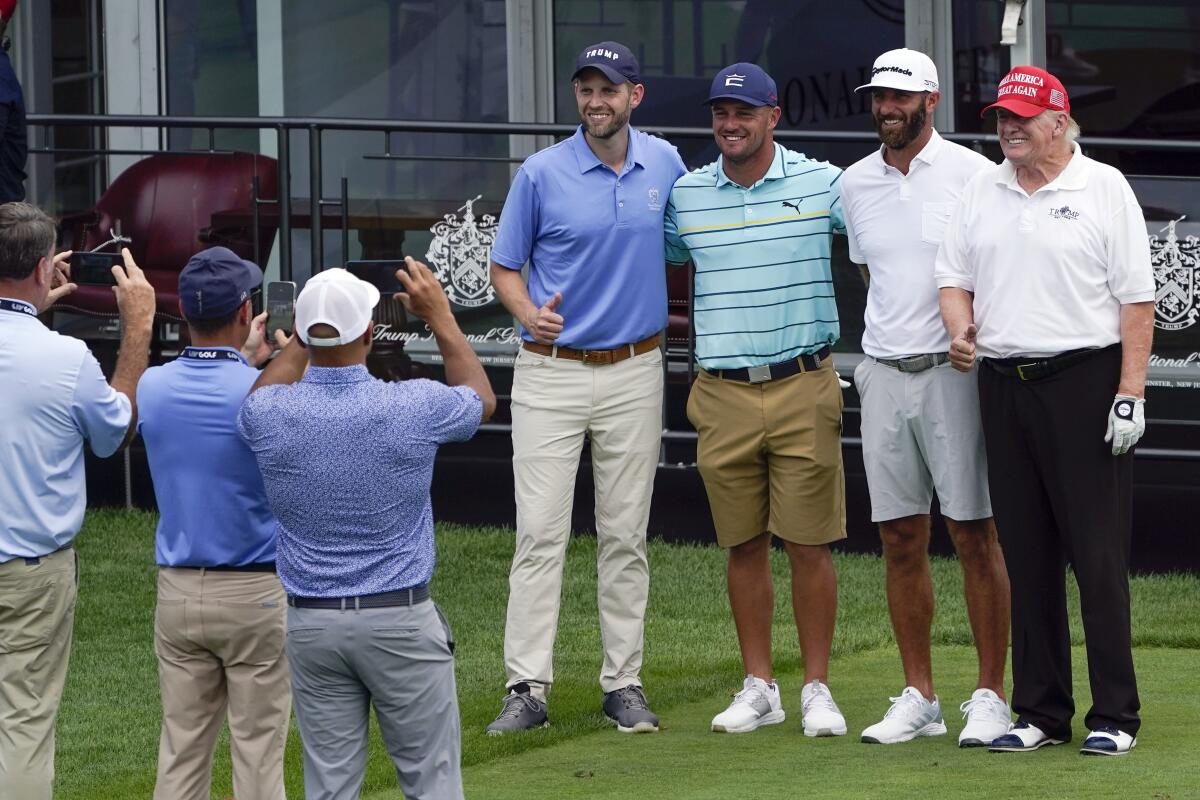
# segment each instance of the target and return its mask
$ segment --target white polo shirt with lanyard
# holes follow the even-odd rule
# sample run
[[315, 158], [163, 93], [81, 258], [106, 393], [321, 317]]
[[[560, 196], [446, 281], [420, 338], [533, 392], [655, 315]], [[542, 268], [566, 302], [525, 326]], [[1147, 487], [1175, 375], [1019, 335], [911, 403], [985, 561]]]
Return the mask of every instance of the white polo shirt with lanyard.
[[1065, 169], [1052, 181], [1029, 195], [1019, 185], [1014, 166], [1007, 161], [976, 176], [968, 185], [949, 224], [936, 261], [935, 276], [938, 288], [955, 287], [972, 292], [978, 352], [982, 357], [1047, 356], [1078, 349], [1105, 347], [1120, 342], [1120, 305], [1154, 301], [1155, 289], [1143, 212], [1127, 181], [1117, 169], [1085, 157], [1077, 146]]
[[70, 544], [82, 525], [86, 502], [83, 442], [88, 441], [94, 454], [103, 458], [113, 454], [123, 441], [132, 417], [130, 399], [110, 387], [97, 362], [82, 341], [48, 330], [37, 317], [36, 307], [24, 301], [0, 297], [0, 419], [0, 562], [45, 556]]
[[930, 139], [912, 161], [907, 175], [885, 162], [882, 147], [845, 170], [841, 183], [841, 197], [851, 261], [870, 268], [870, 283], [864, 317], [863, 352], [873, 357], [894, 359], [914, 355], [947, 352], [950, 343], [941, 318], [932, 265], [949, 220], [967, 182], [981, 170], [996, 165], [981, 154], [945, 140], [934, 130]]

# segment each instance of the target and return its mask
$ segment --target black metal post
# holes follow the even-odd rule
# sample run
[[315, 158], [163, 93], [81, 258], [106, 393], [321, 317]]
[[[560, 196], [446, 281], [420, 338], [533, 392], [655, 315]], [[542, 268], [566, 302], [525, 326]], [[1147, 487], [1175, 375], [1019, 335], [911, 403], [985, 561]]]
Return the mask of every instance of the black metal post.
[[340, 181], [341, 187], [341, 266], [344, 267], [349, 258], [349, 248], [348, 244], [349, 236], [349, 221], [348, 206], [349, 202], [348, 191], [348, 177], [342, 176]]
[[311, 247], [310, 260], [314, 274], [324, 268], [323, 261], [322, 200], [322, 188], [321, 129], [317, 124], [309, 125], [310, 173]]
[[277, 136], [277, 166], [279, 225], [278, 234], [280, 238], [280, 280], [289, 281], [293, 280], [291, 238], [291, 199], [290, 176], [290, 129], [281, 124], [276, 126]]

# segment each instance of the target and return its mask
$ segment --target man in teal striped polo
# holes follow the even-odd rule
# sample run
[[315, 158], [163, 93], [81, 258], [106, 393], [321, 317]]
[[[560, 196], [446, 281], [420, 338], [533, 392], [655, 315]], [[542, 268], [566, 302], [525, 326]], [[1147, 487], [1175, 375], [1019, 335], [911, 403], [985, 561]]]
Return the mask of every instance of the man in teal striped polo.
[[831, 233], [845, 233], [837, 185], [841, 170], [773, 143], [773, 131], [780, 117], [775, 82], [757, 65], [737, 62], [715, 76], [708, 101], [720, 157], [714, 163], [680, 177], [672, 190], [665, 221], [667, 260], [674, 263], [695, 262], [695, 356], [701, 368], [688, 400], [688, 416], [699, 433], [698, 462], [710, 501], [719, 544], [728, 550], [728, 589], [746, 675], [743, 689], [712, 723], [714, 732], [747, 732], [785, 720], [778, 688], [772, 677], [770, 645], [773, 593], [768, 555], [772, 535], [783, 539], [791, 566], [793, 607], [806, 672], [801, 697], [804, 733], [809, 736], [846, 734], [846, 724], [826, 684], [836, 610], [836, 577], [828, 544], [845, 536], [844, 483], [840, 442], [841, 393], [829, 350], [840, 336], [830, 265]]

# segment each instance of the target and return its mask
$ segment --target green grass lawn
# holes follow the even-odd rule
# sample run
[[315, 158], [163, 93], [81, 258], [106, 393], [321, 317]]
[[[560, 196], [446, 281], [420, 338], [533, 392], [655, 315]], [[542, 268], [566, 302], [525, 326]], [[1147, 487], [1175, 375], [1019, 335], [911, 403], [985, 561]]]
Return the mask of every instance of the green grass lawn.
[[[595, 598], [595, 541], [581, 536], [570, 544], [556, 658], [557, 682], [551, 698], [551, 728], [511, 737], [485, 738], [481, 730], [498, 710], [503, 689], [502, 636], [512, 531], [442, 527], [438, 533], [439, 563], [434, 593], [456, 630], [465, 776], [470, 798], [663, 797], [810, 797], [1118, 797], [1166, 800], [1200, 796], [1196, 752], [1200, 747], [1200, 578], [1182, 575], [1138, 577], [1133, 582], [1134, 633], [1145, 724], [1138, 748], [1126, 759], [1082, 758], [1071, 745], [1028, 755], [996, 755], [953, 747], [960, 724], [956, 707], [973, 689], [974, 656], [962, 604], [957, 564], [939, 558], [933, 563], [938, 606], [933, 632], [935, 673], [951, 736], [896, 746], [863, 746], [853, 734], [880, 716], [902, 682], [886, 609], [880, 559], [867, 556], [838, 556], [840, 606], [830, 683], [852, 729], [846, 738], [812, 740], [799, 733], [800, 662], [787, 596], [777, 593], [776, 665], [788, 721], [745, 737], [711, 734], [707, 724], [741, 682], [740, 662], [724, 589], [724, 554], [716, 548], [650, 544], [652, 578], [643, 679], [665, 729], [655, 736], [618, 736], [602, 719], [597, 681], [601, 660]], [[74, 651], [58, 729], [56, 798], [139, 798], [152, 794], [160, 713], [152, 640], [154, 585], [152, 514], [101, 511], [90, 513], [79, 539], [82, 575]], [[364, 794], [372, 799], [399, 798], [393, 770], [375, 733]], [[289, 796], [303, 797], [299, 740], [293, 729], [286, 761]], [[1076, 648], [1077, 745], [1088, 700], [1084, 654]], [[223, 740], [218, 752], [214, 798], [231, 795], [228, 751]], [[776, 587], [785, 588], [786, 559], [775, 553]], [[1077, 608], [1073, 609], [1072, 630], [1080, 631]]]

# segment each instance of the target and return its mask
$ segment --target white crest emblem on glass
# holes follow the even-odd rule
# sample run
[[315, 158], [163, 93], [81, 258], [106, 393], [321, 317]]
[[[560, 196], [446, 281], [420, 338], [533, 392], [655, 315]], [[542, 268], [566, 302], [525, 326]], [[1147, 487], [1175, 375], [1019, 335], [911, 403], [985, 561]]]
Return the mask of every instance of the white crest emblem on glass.
[[496, 232], [497, 220], [494, 215], [486, 214], [477, 219], [472, 204], [482, 199], [482, 194], [468, 200], [457, 211], [463, 212], [461, 221], [456, 212], [447, 214], [430, 228], [433, 237], [426, 255], [427, 262], [433, 267], [435, 275], [443, 285], [450, 300], [460, 306], [477, 308], [494, 301], [495, 292], [490, 280], [488, 258]]
[[1184, 329], [1196, 324], [1200, 315], [1200, 282], [1195, 275], [1200, 264], [1200, 238], [1194, 235], [1185, 236], [1182, 240], [1177, 236], [1176, 226], [1186, 215], [1170, 222], [1158, 232], [1167, 234], [1161, 241], [1158, 235], [1149, 235], [1152, 265], [1156, 287], [1155, 298], [1155, 328], [1171, 331]]

